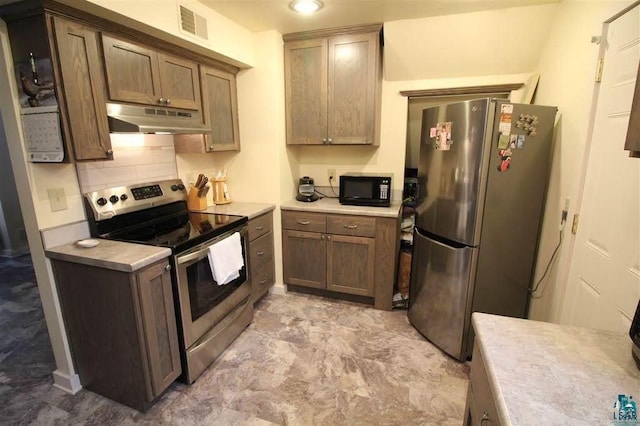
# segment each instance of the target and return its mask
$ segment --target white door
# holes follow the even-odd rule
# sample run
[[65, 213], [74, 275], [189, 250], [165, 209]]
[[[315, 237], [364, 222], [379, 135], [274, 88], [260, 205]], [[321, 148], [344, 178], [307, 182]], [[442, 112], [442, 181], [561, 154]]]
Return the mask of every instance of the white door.
[[640, 57], [640, 5], [635, 7], [610, 23], [601, 42], [605, 52], [602, 80], [600, 85], [580, 210], [580, 220], [569, 273], [569, 278], [561, 321], [572, 325], [628, 332], [640, 294], [640, 159], [629, 157], [624, 145]]

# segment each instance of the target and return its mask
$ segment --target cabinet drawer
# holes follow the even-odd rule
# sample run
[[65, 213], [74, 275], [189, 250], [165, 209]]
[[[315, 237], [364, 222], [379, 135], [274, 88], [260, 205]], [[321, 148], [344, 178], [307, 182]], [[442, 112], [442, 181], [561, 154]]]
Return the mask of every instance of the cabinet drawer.
[[248, 231], [249, 241], [253, 241], [259, 237], [271, 231], [272, 231], [273, 225], [272, 213], [268, 213], [252, 219], [248, 222]]
[[325, 233], [327, 228], [326, 225], [326, 215], [317, 213], [306, 213], [302, 212], [282, 211], [282, 228], [285, 229]]
[[327, 216], [327, 232], [330, 234], [349, 235], [354, 236], [375, 237], [375, 233], [376, 219], [372, 217], [350, 216]]
[[489, 385], [483, 359], [479, 350], [479, 346], [477, 342], [474, 346], [470, 376], [470, 385], [469, 389], [471, 394], [472, 402], [470, 409], [470, 413], [472, 420], [472, 424], [483, 424], [487, 423], [493, 425], [500, 425], [492, 394]]
[[275, 266], [274, 261], [261, 266], [260, 268], [254, 268], [252, 265], [251, 272], [252, 294], [252, 298], [254, 302], [262, 296], [275, 282]]
[[258, 268], [265, 264], [273, 261], [273, 234], [269, 233], [260, 237], [256, 240], [251, 242], [249, 246], [249, 258], [252, 271], [254, 267]]

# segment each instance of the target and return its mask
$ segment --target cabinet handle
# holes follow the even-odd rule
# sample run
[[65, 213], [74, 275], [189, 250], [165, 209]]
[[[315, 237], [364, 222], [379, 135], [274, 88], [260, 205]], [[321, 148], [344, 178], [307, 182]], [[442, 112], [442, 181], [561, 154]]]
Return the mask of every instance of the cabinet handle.
[[166, 99], [165, 104], [165, 105], [169, 105], [171, 103], [170, 99]]
[[113, 154], [113, 150], [112, 149], [108, 149], [106, 152], [107, 155], [111, 155]]
[[258, 227], [257, 225], [255, 229], [258, 231], [260, 231], [264, 229], [264, 226], [260, 225]]
[[158, 101], [158, 103], [162, 105], [165, 104], [165, 99], [161, 97]]
[[329, 234], [327, 237], [327, 240], [331, 240], [331, 236]]
[[328, 143], [332, 143], [332, 138], [328, 138]]
[[265, 250], [261, 250], [257, 252], [257, 256], [263, 256], [265, 254]]
[[344, 228], [351, 229], [357, 229], [358, 227], [358, 225], [352, 224], [354, 225], [344, 224]]
[[492, 423], [491, 419], [490, 419], [487, 411], [484, 411], [481, 419], [481, 423], [479, 424], [483, 425], [485, 422], [486, 421]]
[[265, 279], [262, 279], [259, 283], [259, 285], [264, 285], [267, 281], [266, 277]]
[[167, 272], [171, 270], [171, 265], [167, 264], [164, 268]]
[[214, 145], [210, 145], [209, 147], [209, 151], [210, 149], [211, 151], [214, 149]]
[[310, 223], [310, 221], [306, 221], [296, 220], [298, 224], [303, 225], [309, 225]]
[[327, 138], [322, 138], [322, 141], [325, 145], [327, 142]]
[[320, 239], [321, 237], [321, 240], [325, 240], [325, 235], [321, 235]]

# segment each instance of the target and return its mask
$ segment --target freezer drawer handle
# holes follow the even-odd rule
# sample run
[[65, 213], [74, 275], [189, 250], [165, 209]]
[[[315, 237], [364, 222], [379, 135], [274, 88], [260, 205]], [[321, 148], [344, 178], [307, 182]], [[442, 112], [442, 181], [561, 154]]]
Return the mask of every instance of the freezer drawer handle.
[[297, 223], [301, 225], [309, 225], [310, 223], [310, 221], [305, 221], [297, 220]]
[[354, 225], [344, 224], [344, 228], [351, 229], [357, 229], [358, 227], [357, 225], [353, 224]]

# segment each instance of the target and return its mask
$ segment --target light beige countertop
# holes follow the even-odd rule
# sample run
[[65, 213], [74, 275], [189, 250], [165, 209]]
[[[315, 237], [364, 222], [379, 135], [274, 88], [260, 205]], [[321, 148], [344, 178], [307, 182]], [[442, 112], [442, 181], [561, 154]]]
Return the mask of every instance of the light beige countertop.
[[474, 313], [472, 319], [476, 340], [484, 360], [489, 383], [501, 425], [577, 425], [613, 424], [613, 406], [619, 395], [633, 396], [634, 402], [640, 398], [640, 373], [631, 355], [631, 339], [625, 334], [478, 313]]
[[366, 216], [387, 217], [399, 217], [401, 206], [401, 201], [392, 202], [391, 207], [373, 207], [363, 206], [341, 205], [337, 198], [322, 198], [314, 202], [301, 202], [294, 199], [281, 204], [281, 210], [301, 211], [310, 212], [329, 213]]
[[134, 272], [157, 261], [161, 260], [170, 256], [172, 251], [168, 248], [107, 240], [102, 239], [98, 239], [99, 243], [96, 247], [86, 248], [78, 246], [75, 242], [47, 249], [45, 253], [47, 257], [54, 259], [114, 270], [125, 272]]
[[267, 203], [239, 202], [233, 200], [230, 204], [210, 206], [207, 209], [199, 212], [206, 213], [210, 213], [247, 216], [249, 220], [275, 209], [275, 205]]

